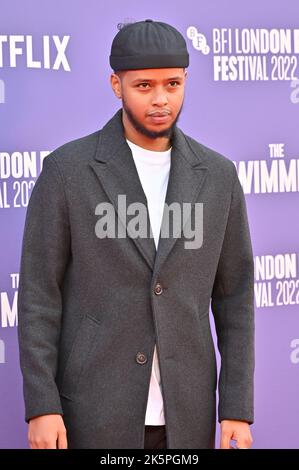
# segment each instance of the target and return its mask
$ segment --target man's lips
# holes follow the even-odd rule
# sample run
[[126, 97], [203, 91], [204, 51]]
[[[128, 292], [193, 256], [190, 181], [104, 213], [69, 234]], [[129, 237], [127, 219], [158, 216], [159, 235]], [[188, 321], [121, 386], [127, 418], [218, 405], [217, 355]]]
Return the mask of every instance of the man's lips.
[[170, 115], [171, 114], [167, 111], [154, 111], [156, 112], [149, 113], [149, 116], [153, 122], [160, 123], [166, 122], [168, 119]]
[[157, 117], [162, 116], [166, 116], [170, 114], [170, 112], [166, 110], [162, 111], [154, 111], [148, 114], [151, 116], [156, 116], [154, 117], [159, 116]]

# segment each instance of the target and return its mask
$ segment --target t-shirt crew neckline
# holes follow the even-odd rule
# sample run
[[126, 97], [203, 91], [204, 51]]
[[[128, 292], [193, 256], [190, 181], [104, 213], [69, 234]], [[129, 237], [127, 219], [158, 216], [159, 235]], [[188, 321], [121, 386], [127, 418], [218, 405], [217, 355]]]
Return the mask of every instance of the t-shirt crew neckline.
[[172, 147], [171, 146], [168, 150], [162, 151], [155, 151], [143, 148], [130, 141], [129, 139], [125, 139], [130, 147], [136, 151], [136, 155], [138, 159], [142, 159], [146, 164], [160, 165], [164, 163], [166, 164], [169, 160], [170, 154], [171, 156], [171, 151]]

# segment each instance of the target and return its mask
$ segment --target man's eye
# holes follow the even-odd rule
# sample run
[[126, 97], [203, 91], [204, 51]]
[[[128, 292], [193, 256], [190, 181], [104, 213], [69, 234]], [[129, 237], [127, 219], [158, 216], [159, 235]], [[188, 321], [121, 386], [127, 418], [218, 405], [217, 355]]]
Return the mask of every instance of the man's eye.
[[146, 88], [147, 85], [149, 85], [149, 83], [141, 83], [137, 85], [137, 87], [144, 88]]
[[[175, 81], [173, 81], [169, 83], [172, 84], [179, 85], [179, 82]], [[172, 86], [174, 88], [177, 86]]]

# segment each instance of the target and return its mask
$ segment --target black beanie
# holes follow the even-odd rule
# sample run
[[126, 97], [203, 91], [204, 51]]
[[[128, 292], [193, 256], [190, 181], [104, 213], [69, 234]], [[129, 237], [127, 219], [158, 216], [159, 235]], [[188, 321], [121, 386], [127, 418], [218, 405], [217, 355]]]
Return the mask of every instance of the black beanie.
[[155, 68], [184, 68], [189, 66], [189, 56], [185, 40], [181, 33], [172, 26], [166, 23], [147, 19], [146, 20], [127, 24], [123, 26], [113, 39], [110, 57], [110, 66], [114, 71], [125, 70]]

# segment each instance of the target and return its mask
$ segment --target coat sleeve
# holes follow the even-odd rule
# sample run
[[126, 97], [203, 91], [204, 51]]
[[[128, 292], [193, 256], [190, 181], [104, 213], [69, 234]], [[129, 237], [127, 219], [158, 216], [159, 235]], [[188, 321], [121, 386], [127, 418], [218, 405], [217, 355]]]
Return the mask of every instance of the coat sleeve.
[[19, 319], [18, 332], [21, 370], [23, 375], [23, 386], [25, 406], [25, 419], [27, 423], [31, 417], [47, 414], [63, 414], [59, 395], [55, 380], [57, 369], [58, 347], [59, 342], [62, 308], [61, 286], [65, 270], [70, 254], [70, 235], [67, 206], [63, 182], [53, 153], [45, 158], [42, 171], [38, 178], [32, 191], [27, 211], [23, 237], [18, 296], [18, 313]]
[[218, 417], [219, 422], [225, 419], [242, 420], [252, 424], [254, 419], [253, 403], [254, 399], [254, 365], [255, 361], [254, 344], [254, 267], [252, 249], [244, 193], [234, 166], [234, 178], [230, 209], [220, 257], [212, 293], [211, 307], [215, 322], [218, 348], [221, 356], [221, 363], [218, 388], [219, 394]]

